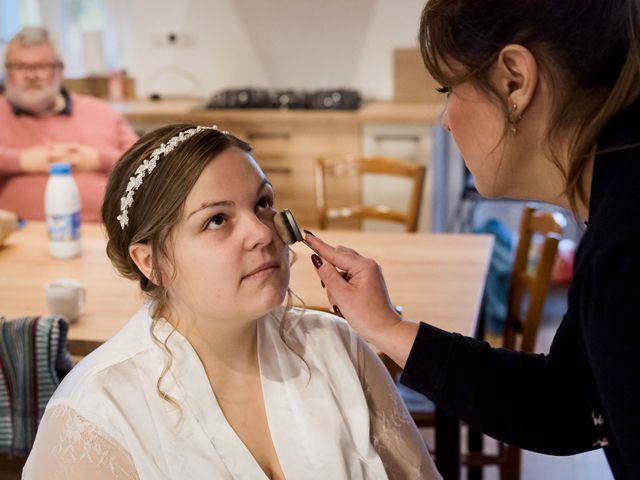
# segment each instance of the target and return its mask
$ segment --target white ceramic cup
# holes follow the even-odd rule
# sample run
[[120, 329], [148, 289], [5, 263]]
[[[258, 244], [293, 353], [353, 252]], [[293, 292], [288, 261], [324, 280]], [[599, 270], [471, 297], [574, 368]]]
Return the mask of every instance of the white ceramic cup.
[[51, 314], [63, 316], [71, 323], [77, 321], [81, 309], [84, 305], [86, 300], [86, 290], [80, 281], [73, 279], [57, 279], [46, 283], [44, 286], [48, 307]]

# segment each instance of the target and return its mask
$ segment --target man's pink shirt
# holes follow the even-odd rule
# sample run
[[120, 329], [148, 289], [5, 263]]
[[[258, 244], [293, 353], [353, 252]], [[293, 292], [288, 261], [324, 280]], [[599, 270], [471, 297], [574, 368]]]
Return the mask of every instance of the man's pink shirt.
[[137, 139], [136, 134], [124, 118], [105, 102], [96, 98], [71, 93], [72, 111], [70, 115], [57, 115], [49, 117], [35, 117], [27, 115], [15, 115], [10, 104], [5, 97], [0, 97], [0, 209], [15, 211], [21, 219], [44, 220], [44, 193], [48, 174], [25, 174], [20, 170], [19, 157], [23, 149], [44, 144], [48, 142], [73, 142], [96, 148], [99, 154], [100, 171], [86, 173], [74, 173], [74, 178], [80, 191], [83, 221], [96, 222], [100, 221], [100, 212], [109, 173], [117, 160]]

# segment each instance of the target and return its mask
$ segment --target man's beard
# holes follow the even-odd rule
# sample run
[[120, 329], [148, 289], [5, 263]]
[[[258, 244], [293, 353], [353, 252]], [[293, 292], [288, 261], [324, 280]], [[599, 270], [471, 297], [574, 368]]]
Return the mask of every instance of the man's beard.
[[40, 85], [35, 83], [26, 88], [16, 88], [7, 81], [5, 95], [9, 101], [20, 108], [29, 112], [35, 115], [39, 115], [51, 113], [55, 105], [56, 98], [60, 91], [60, 82], [55, 82], [50, 85]]

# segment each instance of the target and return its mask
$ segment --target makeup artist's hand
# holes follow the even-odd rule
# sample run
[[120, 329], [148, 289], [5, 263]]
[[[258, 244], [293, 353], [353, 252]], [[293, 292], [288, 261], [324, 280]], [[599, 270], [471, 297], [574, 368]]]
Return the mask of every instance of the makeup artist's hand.
[[[357, 332], [362, 337], [387, 354], [400, 366], [404, 366], [418, 329], [418, 324], [403, 320], [396, 312], [390, 300], [380, 266], [373, 260], [362, 256], [353, 250], [342, 246], [334, 247], [314, 236], [307, 234], [305, 238], [321, 256], [313, 255], [312, 260], [317, 269], [320, 278], [326, 287], [328, 297], [336, 313], [344, 317]], [[342, 275], [338, 269], [347, 273]]]

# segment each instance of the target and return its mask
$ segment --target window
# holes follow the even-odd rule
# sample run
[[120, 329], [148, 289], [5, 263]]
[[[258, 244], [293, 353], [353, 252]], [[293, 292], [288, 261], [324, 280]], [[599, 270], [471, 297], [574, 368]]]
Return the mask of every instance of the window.
[[0, 3], [0, 43], [4, 44], [17, 32], [20, 27], [20, 0], [6, 0], [1, 2]]
[[62, 0], [61, 5], [63, 13], [64, 30], [64, 38], [60, 39], [62, 51], [66, 66], [65, 76], [70, 77], [83, 76], [89, 74], [101, 74], [107, 72], [107, 67], [105, 63], [105, 53], [106, 11], [105, 0]]
[[121, 66], [118, 57], [118, 30], [113, 26], [114, 22], [108, 18], [120, 0], [0, 0], [0, 47], [25, 25], [41, 25], [48, 28], [58, 47], [65, 64], [65, 77], [80, 77], [92, 74], [104, 74]]
[[38, 25], [42, 24], [40, 14], [39, 0], [4, 0], [0, 2], [0, 43], [4, 44], [24, 25]]

